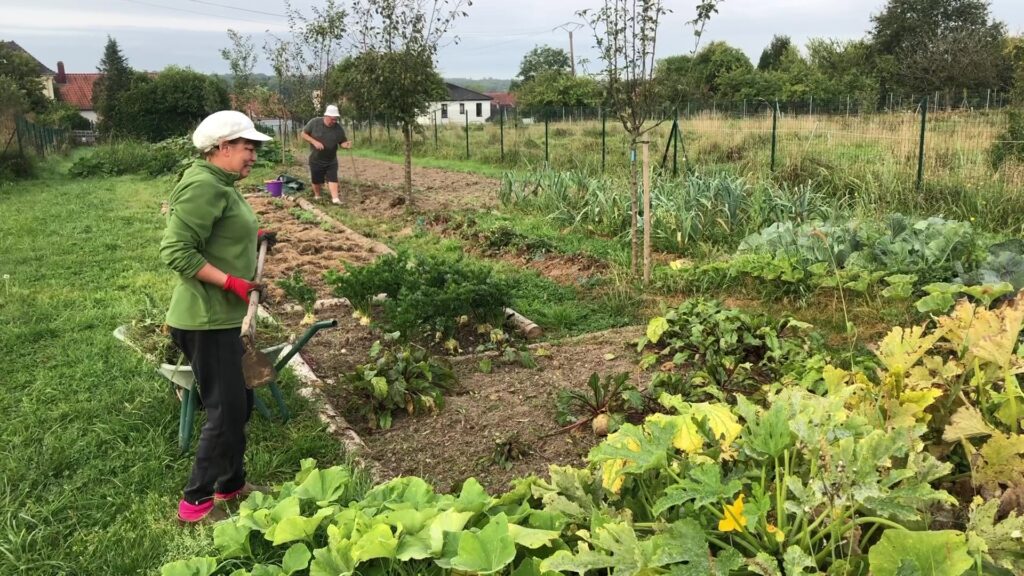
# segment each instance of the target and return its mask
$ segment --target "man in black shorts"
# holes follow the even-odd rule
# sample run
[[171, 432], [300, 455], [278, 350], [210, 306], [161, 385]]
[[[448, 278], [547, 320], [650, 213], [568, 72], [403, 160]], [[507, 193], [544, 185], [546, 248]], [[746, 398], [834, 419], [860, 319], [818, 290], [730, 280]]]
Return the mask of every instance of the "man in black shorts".
[[336, 105], [328, 105], [323, 117], [316, 117], [310, 120], [304, 128], [301, 135], [303, 139], [310, 143], [309, 165], [314, 199], [319, 200], [321, 196], [321, 186], [326, 180], [333, 204], [340, 204], [338, 180], [338, 162], [337, 155], [338, 147], [350, 149], [351, 145], [346, 136], [344, 131], [339, 122], [340, 114]]

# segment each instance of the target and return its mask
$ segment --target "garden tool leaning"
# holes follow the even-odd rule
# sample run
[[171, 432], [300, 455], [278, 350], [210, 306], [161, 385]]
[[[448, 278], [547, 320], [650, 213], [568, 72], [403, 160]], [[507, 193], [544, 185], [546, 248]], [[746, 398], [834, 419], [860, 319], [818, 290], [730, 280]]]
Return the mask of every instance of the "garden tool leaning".
[[[263, 352], [256, 348], [255, 336], [256, 328], [256, 320], [260, 298], [260, 291], [255, 291], [250, 294], [248, 311], [242, 323], [241, 334], [243, 345], [242, 367], [246, 386], [251, 389], [257, 388], [272, 383], [276, 377], [276, 371], [273, 363]], [[263, 267], [268, 247], [267, 239], [260, 242], [256, 275], [254, 281], [259, 284], [262, 280]]]

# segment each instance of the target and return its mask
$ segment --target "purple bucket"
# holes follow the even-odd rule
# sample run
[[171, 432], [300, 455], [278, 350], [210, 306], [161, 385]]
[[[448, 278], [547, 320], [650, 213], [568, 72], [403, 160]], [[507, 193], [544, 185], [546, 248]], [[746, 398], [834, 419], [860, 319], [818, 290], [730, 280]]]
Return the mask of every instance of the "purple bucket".
[[269, 180], [265, 182], [265, 187], [270, 196], [274, 197], [278, 197], [282, 196], [283, 186], [283, 182], [280, 180]]

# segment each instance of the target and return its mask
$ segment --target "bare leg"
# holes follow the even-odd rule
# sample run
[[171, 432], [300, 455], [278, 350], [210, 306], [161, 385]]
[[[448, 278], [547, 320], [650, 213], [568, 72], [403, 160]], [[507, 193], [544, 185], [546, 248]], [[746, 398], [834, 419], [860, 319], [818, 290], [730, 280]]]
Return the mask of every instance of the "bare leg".
[[339, 194], [339, 184], [336, 182], [327, 182], [328, 187], [333, 201], [340, 201]]
[[322, 185], [320, 184], [312, 184], [312, 187], [314, 200], [319, 200], [321, 195], [321, 189]]

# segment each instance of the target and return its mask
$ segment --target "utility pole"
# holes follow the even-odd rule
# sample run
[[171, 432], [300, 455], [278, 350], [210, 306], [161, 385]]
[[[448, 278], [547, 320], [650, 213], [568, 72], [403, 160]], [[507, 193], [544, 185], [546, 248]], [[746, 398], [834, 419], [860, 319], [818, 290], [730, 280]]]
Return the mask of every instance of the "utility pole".
[[574, 55], [573, 32], [583, 27], [583, 24], [572, 22], [568, 22], [552, 29], [553, 31], [561, 29], [568, 32], [571, 69], [572, 76], [576, 77], [576, 64]]

